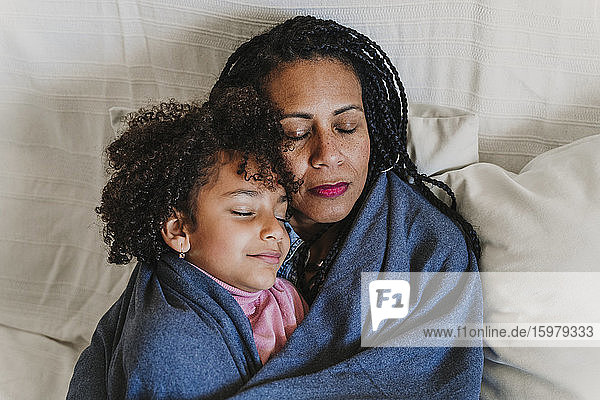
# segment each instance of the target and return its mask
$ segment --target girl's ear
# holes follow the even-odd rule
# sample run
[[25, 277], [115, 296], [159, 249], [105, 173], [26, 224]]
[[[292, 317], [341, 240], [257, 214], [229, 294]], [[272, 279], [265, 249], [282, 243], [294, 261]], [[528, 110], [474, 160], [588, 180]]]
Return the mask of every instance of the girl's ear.
[[183, 216], [178, 211], [174, 210], [172, 216], [165, 222], [164, 222], [161, 230], [161, 234], [166, 244], [175, 251], [181, 254], [190, 251], [190, 241], [188, 236], [184, 229]]

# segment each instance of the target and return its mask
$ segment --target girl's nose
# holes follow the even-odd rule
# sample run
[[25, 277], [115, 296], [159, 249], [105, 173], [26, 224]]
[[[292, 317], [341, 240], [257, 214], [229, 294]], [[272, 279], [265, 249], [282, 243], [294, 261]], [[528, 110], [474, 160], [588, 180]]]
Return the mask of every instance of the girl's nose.
[[266, 241], [267, 240], [274, 240], [278, 242], [283, 240], [283, 236], [287, 234], [284, 227], [281, 223], [273, 214], [264, 218], [263, 226], [261, 232], [261, 239]]

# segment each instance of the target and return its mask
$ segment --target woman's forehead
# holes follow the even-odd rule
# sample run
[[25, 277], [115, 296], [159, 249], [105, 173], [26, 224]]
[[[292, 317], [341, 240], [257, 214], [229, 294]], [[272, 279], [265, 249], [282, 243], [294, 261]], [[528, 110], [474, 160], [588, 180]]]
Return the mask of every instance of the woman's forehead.
[[266, 83], [274, 79], [278, 79], [294, 77], [298, 80], [302, 78], [309, 78], [321, 77], [319, 81], [331, 79], [341, 73], [345, 77], [353, 77], [353, 80], [359, 81], [353, 67], [347, 63], [337, 59], [328, 57], [324, 58], [319, 57], [312, 59], [298, 59], [293, 61], [283, 62], [279, 63], [267, 76]]
[[362, 109], [362, 90], [358, 79], [352, 68], [339, 61], [331, 59], [319, 59], [317, 60], [302, 60], [283, 64], [271, 73], [266, 83], [266, 90], [272, 101], [285, 113], [298, 111], [294, 109], [305, 109], [309, 110], [314, 106], [324, 103], [335, 110], [347, 107], [354, 107]]

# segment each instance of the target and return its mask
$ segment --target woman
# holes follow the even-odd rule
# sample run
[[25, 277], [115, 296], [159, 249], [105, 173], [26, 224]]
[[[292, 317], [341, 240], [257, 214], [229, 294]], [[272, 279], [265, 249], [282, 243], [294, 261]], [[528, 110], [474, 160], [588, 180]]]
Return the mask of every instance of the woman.
[[[292, 196], [292, 236], [300, 235], [279, 274], [297, 284], [311, 305], [311, 310], [282, 351], [267, 363], [239, 394], [239, 398], [251, 398], [283, 396], [290, 398], [478, 398], [481, 379], [483, 356], [479, 347], [361, 347], [361, 272], [476, 272], [479, 244], [474, 230], [455, 210], [454, 195], [446, 185], [418, 173], [408, 155], [406, 142], [407, 102], [397, 71], [380, 47], [362, 34], [334, 22], [308, 17], [295, 17], [246, 42], [230, 57], [215, 87], [251, 85], [266, 94], [283, 114], [282, 122], [287, 141], [284, 151], [293, 173], [302, 183], [299, 192]], [[478, 284], [470, 284], [458, 290], [435, 288], [435, 299], [425, 299], [426, 285], [414, 287], [419, 302], [402, 322], [388, 324], [388, 339], [400, 327], [416, 332], [423, 323], [450, 315], [451, 323], [470, 322], [481, 317], [481, 293]], [[451, 196], [452, 204], [450, 208], [431, 193], [426, 183], [439, 186]]]

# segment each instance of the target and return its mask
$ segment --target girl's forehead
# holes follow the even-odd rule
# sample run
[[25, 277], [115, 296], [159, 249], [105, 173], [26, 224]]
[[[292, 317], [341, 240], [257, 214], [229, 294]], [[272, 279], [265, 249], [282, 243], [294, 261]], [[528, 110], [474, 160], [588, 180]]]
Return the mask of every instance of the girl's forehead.
[[[266, 173], [260, 169], [257, 162], [250, 157], [246, 160], [240, 155], [224, 155], [220, 156], [214, 171], [213, 179], [208, 183], [202, 187], [199, 193], [199, 197], [210, 195], [219, 197], [224, 199], [245, 197], [252, 198], [264, 196], [269, 196], [278, 197], [285, 196], [285, 191], [283, 187], [277, 183], [277, 177], [270, 171]], [[264, 182], [265, 178], [273, 181], [272, 185]], [[244, 172], [238, 173], [242, 167]]]

